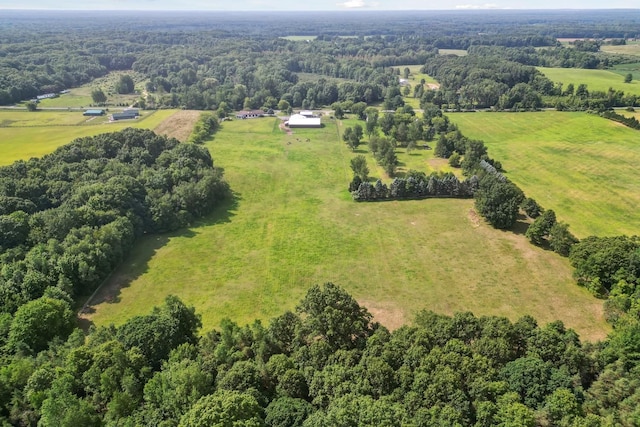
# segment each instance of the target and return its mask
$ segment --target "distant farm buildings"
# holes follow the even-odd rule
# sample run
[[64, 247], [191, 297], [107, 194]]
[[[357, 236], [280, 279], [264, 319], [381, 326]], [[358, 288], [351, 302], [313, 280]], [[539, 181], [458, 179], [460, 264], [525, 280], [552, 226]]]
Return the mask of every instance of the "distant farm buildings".
[[125, 109], [123, 112], [119, 113], [113, 113], [111, 116], [111, 121], [125, 120], [130, 119], [134, 119], [140, 116], [138, 109]]
[[[285, 126], [288, 126], [290, 128], [319, 128], [322, 126], [320, 117], [313, 117], [313, 115], [304, 115], [301, 113], [299, 114], [295, 114], [289, 117], [289, 119], [285, 122]], [[302, 113], [310, 113], [306, 111]]]
[[90, 109], [85, 111], [84, 110], [83, 116], [101, 116], [105, 114], [105, 110], [101, 109]]
[[265, 113], [261, 110], [250, 110], [246, 111], [241, 111], [236, 114], [236, 118], [239, 119], [243, 119], [256, 118], [263, 117]]
[[38, 95], [36, 98], [37, 101], [40, 101], [45, 99], [56, 98], [58, 95], [55, 93], [48, 93], [46, 94]]

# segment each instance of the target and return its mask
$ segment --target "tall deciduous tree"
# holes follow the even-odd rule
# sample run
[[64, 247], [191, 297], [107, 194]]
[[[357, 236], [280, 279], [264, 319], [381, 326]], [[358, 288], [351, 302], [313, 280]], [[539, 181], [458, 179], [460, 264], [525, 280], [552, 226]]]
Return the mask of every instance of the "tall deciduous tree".
[[351, 168], [354, 173], [354, 175], [359, 177], [363, 181], [367, 181], [368, 177], [369, 170], [367, 164], [366, 159], [364, 155], [359, 155], [351, 159]]
[[107, 97], [101, 88], [97, 88], [93, 90], [92, 89], [91, 95], [93, 102], [99, 104], [103, 104], [107, 101]]
[[316, 285], [312, 287], [296, 309], [303, 317], [302, 328], [309, 342], [319, 338], [335, 349], [341, 349], [362, 348], [366, 339], [373, 331], [372, 316], [366, 308], [360, 306], [355, 299], [343, 289], [331, 283], [327, 283], [322, 287]]
[[502, 180], [493, 174], [487, 173], [480, 181], [478, 190], [476, 193], [475, 205], [479, 213], [489, 221], [494, 227], [502, 229], [507, 229], [513, 226], [517, 218], [520, 203], [524, 198], [523, 192], [514, 184], [506, 179]]

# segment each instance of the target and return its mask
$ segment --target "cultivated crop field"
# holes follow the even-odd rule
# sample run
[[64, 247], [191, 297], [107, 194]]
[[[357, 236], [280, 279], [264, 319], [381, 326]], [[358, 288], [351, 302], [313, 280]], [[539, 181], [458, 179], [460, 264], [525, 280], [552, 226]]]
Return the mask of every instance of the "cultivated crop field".
[[177, 110], [160, 110], [153, 112], [143, 112], [140, 119], [109, 123], [107, 116], [96, 117], [92, 119], [82, 115], [82, 111], [41, 111], [29, 112], [22, 110], [0, 110], [0, 165], [10, 164], [17, 160], [38, 157], [53, 151], [58, 147], [70, 142], [76, 138], [96, 135], [101, 133], [118, 131], [127, 127], [154, 129], [166, 119], [175, 114]]
[[[504, 315], [514, 319], [529, 312], [542, 323], [560, 318], [587, 339], [602, 339], [609, 329], [602, 318], [602, 303], [574, 284], [568, 260], [529, 244], [521, 234], [525, 224], [518, 224], [519, 234], [491, 229], [474, 213], [472, 200], [440, 199], [359, 204], [352, 201], [346, 187], [351, 178], [349, 162], [354, 155], [340, 139], [337, 122], [326, 119], [325, 128], [296, 130], [291, 136], [282, 133], [275, 118], [225, 122], [209, 146], [216, 164], [224, 168], [226, 177], [235, 193], [235, 199], [190, 229], [175, 234], [144, 237], [124, 265], [112, 277], [97, 297], [88, 319], [98, 325], [119, 324], [161, 302], [167, 294], [176, 294], [202, 314], [206, 331], [227, 316], [242, 324], [256, 318], [268, 319], [294, 307], [310, 285], [331, 281], [344, 287], [373, 312], [383, 324], [394, 328], [409, 320], [423, 307], [446, 314], [469, 309], [477, 315]], [[378, 172], [369, 159], [372, 176]], [[399, 160], [406, 163], [403, 153]]]
[[628, 94], [640, 95], [640, 81], [634, 80], [630, 83], [624, 83], [624, 73], [621, 74], [616, 72], [605, 70], [573, 69], [575, 68], [557, 68], [535, 67], [553, 82], [561, 82], [565, 87], [572, 82], [576, 88], [580, 84], [586, 84], [589, 91], [602, 91], [606, 92], [610, 88], [617, 90], [621, 90]]
[[637, 214], [637, 209], [640, 204], [640, 183], [637, 178], [637, 166], [640, 162], [639, 132], [600, 117], [584, 113], [550, 112], [530, 113], [475, 113], [455, 114], [450, 116], [466, 136], [484, 140], [491, 156], [501, 161], [509, 177], [523, 189], [527, 195], [534, 198], [546, 208], [554, 209], [560, 221], [570, 223], [570, 230], [580, 238], [590, 235], [606, 236], [623, 234], [634, 235], [640, 231], [640, 218]]

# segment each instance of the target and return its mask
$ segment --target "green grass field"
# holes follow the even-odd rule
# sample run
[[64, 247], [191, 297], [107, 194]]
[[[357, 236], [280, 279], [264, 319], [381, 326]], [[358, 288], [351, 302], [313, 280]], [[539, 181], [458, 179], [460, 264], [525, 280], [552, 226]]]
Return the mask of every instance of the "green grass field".
[[53, 151], [58, 147], [80, 137], [96, 135], [101, 133], [117, 131], [129, 127], [154, 129], [164, 120], [174, 114], [176, 110], [145, 111], [140, 119], [133, 121], [128, 120], [109, 124], [107, 116], [97, 117], [90, 121], [79, 112], [55, 111], [39, 111], [33, 112], [4, 110], [0, 110], [0, 165], [10, 164], [17, 160], [38, 157]]
[[568, 68], [553, 68], [537, 67], [541, 72], [551, 80], [555, 82], [561, 82], [565, 86], [572, 82], [576, 88], [580, 84], [586, 84], [589, 91], [606, 91], [610, 88], [623, 91], [627, 94], [631, 94], [640, 95], [640, 81], [635, 80], [630, 83], [624, 83], [624, 73], [620, 73], [607, 70], [595, 70]]
[[75, 88], [70, 89], [69, 93], [61, 95], [57, 97], [43, 100], [39, 103], [39, 107], [44, 108], [88, 108], [93, 103], [91, 95], [92, 90], [96, 88], [101, 88], [108, 98], [107, 100], [108, 106], [119, 105], [123, 104], [130, 105], [140, 98], [140, 94], [119, 94], [115, 93], [114, 89], [118, 80], [122, 74], [130, 74], [136, 84], [136, 90], [141, 93], [144, 88], [144, 77], [134, 72], [125, 72], [117, 71], [112, 72], [85, 85]]
[[[354, 155], [340, 139], [336, 123], [327, 119], [325, 128], [296, 130], [292, 136], [283, 134], [276, 119], [262, 119], [225, 122], [209, 146], [216, 164], [224, 168], [226, 177], [237, 198], [188, 230], [168, 235], [145, 237], [99, 295], [95, 311], [87, 317], [97, 325], [120, 324], [132, 316], [145, 313], [169, 294], [177, 295], [203, 315], [204, 330], [216, 326], [226, 316], [242, 324], [257, 318], [265, 320], [293, 308], [311, 285], [330, 281], [345, 287], [383, 323], [393, 328], [411, 320], [416, 312], [425, 307], [445, 314], [468, 309], [478, 315], [504, 315], [514, 319], [528, 312], [543, 323], [560, 318], [587, 339], [602, 339], [609, 330], [602, 316], [602, 303], [574, 284], [568, 260], [529, 244], [521, 234], [493, 230], [475, 215], [472, 200], [438, 199], [415, 201], [355, 204], [345, 188], [351, 178], [349, 162]], [[406, 155], [400, 154], [400, 162], [409, 163]], [[378, 173], [371, 161], [372, 176]]]
[[528, 196], [533, 197], [546, 208], [553, 209], [560, 220], [570, 224], [570, 229], [579, 237], [627, 234], [632, 235], [638, 234], [640, 229], [640, 218], [637, 214], [637, 209], [640, 204], [640, 183], [637, 178], [637, 166], [640, 162], [640, 133], [617, 123], [587, 113], [549, 112], [530, 113], [472, 113], [450, 115], [451, 120], [457, 124], [466, 136], [484, 140], [491, 156], [501, 161], [510, 178], [520, 186]]
[[636, 56], [640, 56], [640, 42], [627, 41], [627, 45], [605, 45], [601, 46], [600, 50], [604, 52], [618, 54], [632, 55]]

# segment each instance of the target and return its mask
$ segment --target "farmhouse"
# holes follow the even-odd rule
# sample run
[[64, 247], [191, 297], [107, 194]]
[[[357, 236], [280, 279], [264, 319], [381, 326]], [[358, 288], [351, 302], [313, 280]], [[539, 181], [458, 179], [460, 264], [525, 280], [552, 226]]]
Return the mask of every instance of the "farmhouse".
[[301, 114], [294, 114], [285, 122], [285, 126], [287, 126], [290, 128], [317, 128], [321, 127], [321, 118], [317, 117], [308, 117]]
[[101, 116], [105, 114], [105, 110], [101, 109], [90, 109], [85, 111], [84, 110], [83, 116]]
[[241, 119], [255, 118], [262, 117], [264, 116], [264, 112], [261, 110], [245, 110], [241, 111], [236, 114], [236, 118]]

